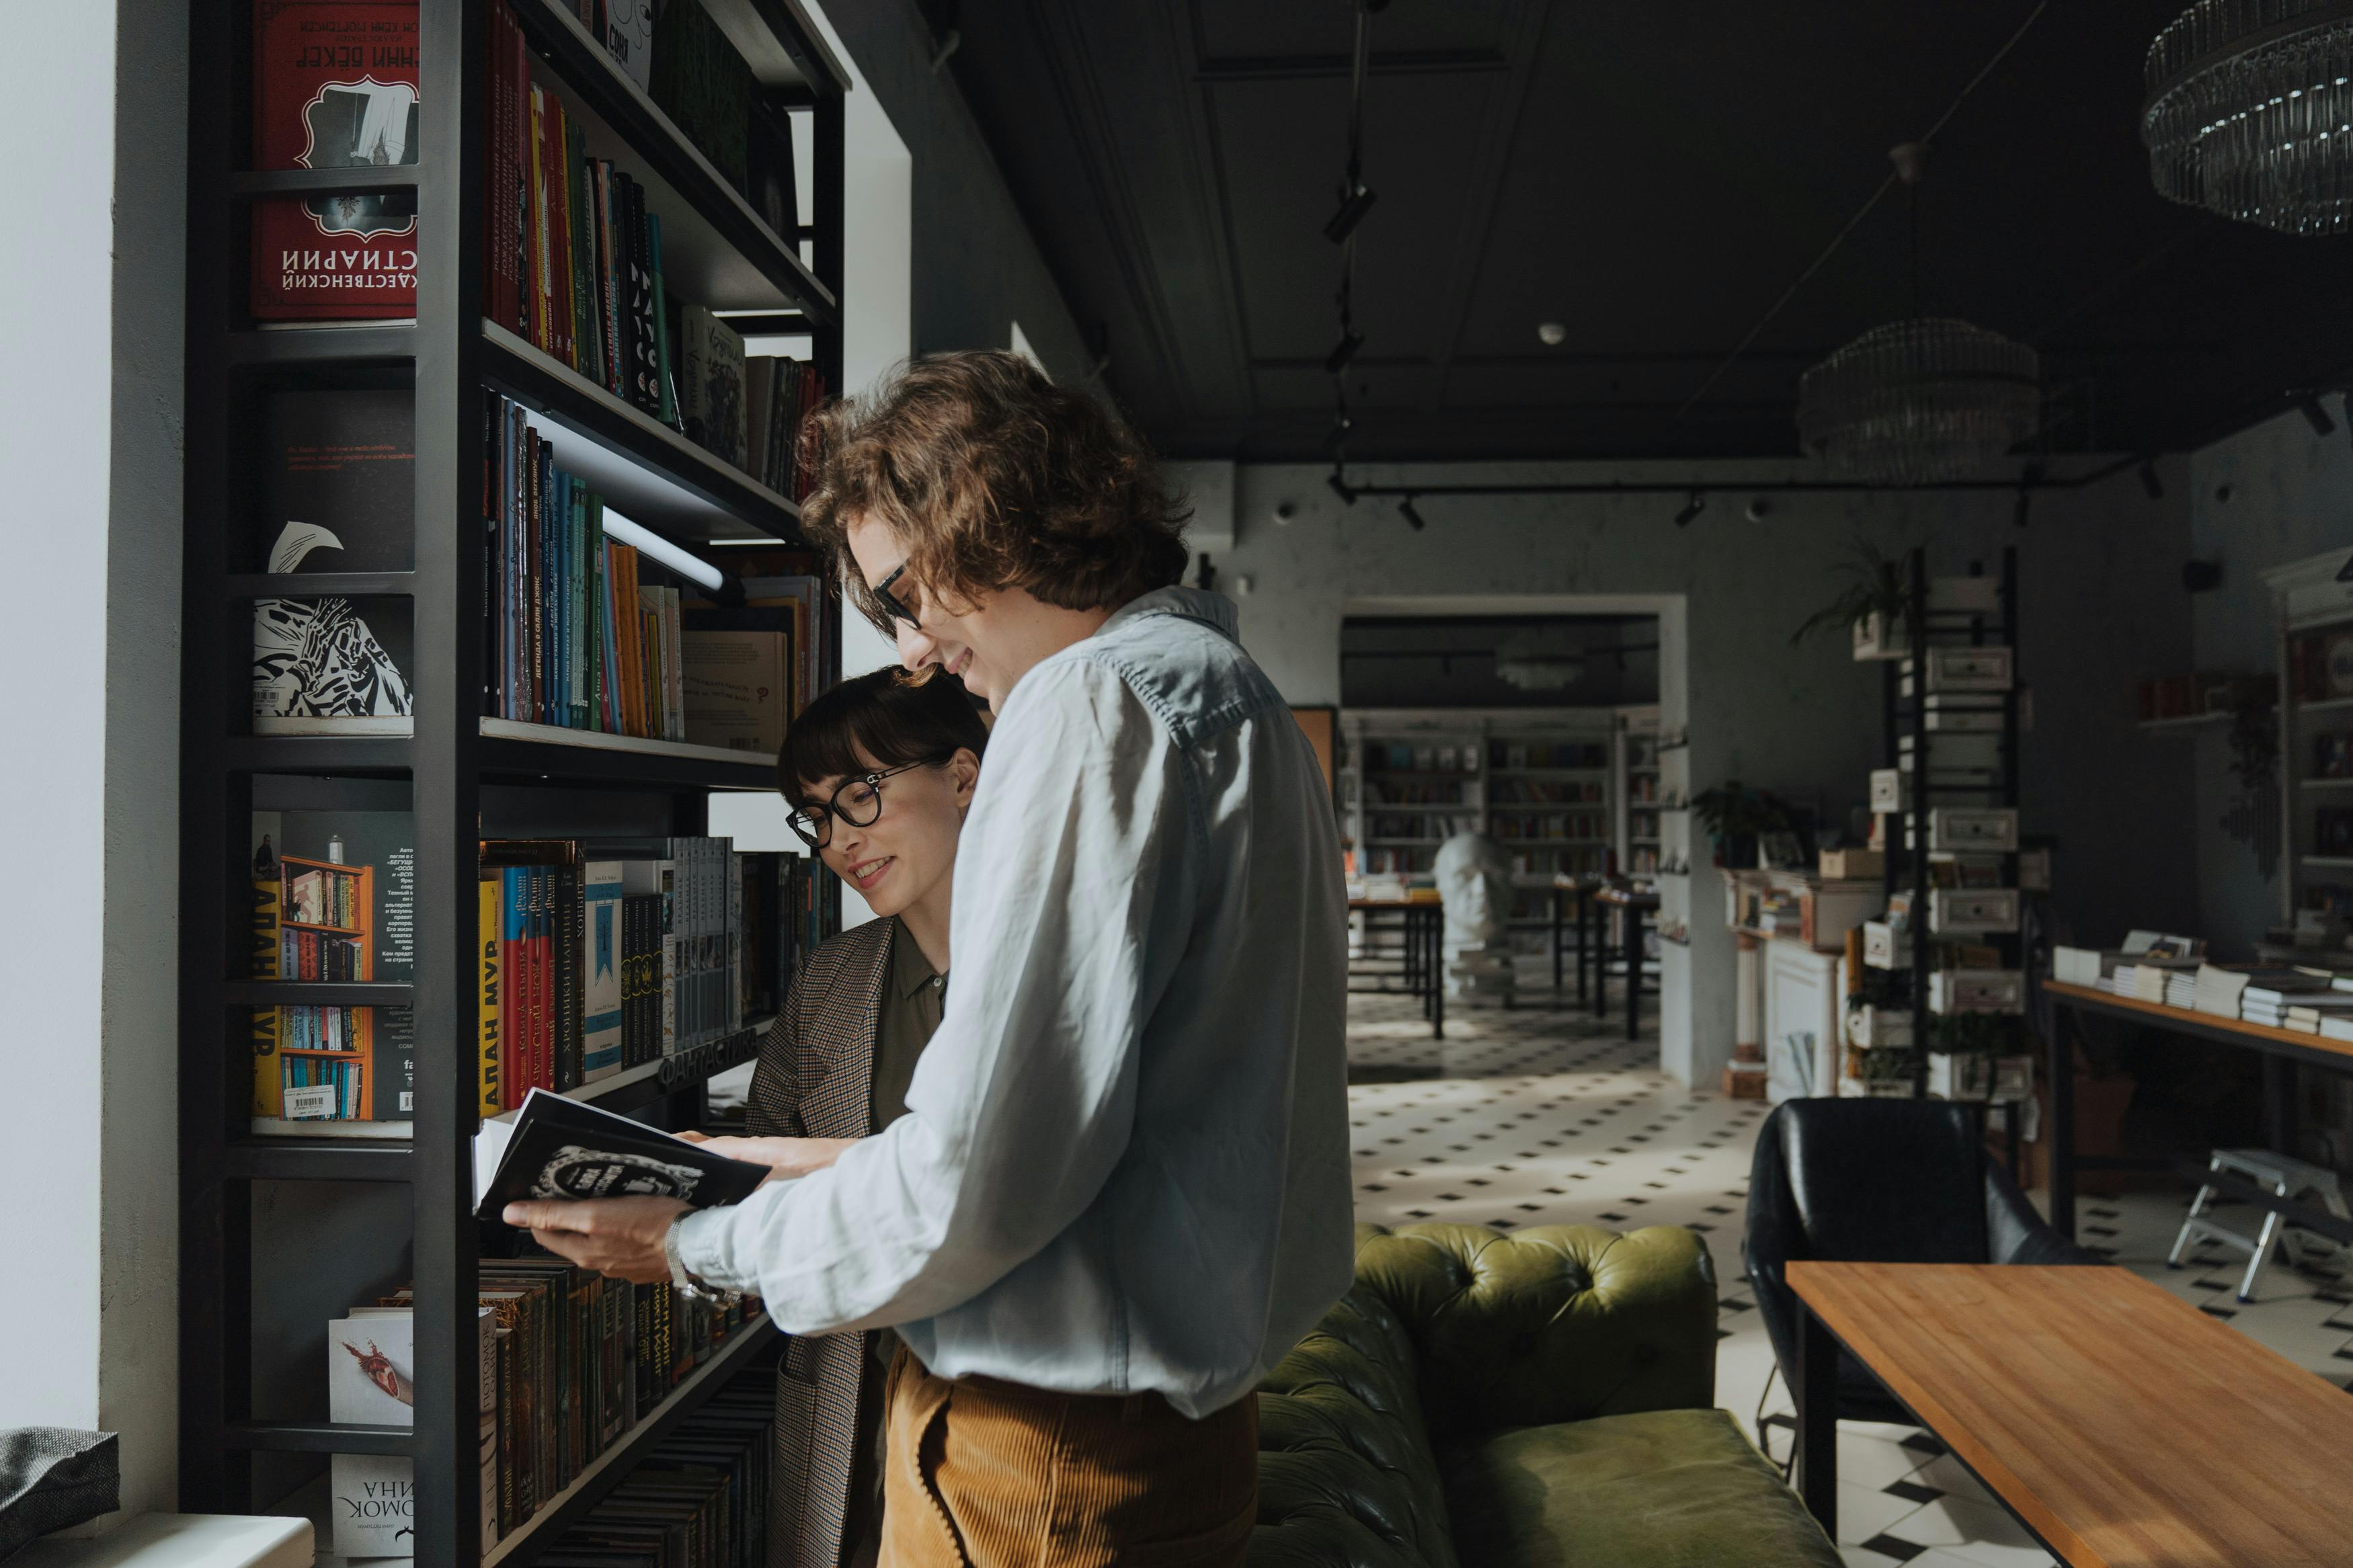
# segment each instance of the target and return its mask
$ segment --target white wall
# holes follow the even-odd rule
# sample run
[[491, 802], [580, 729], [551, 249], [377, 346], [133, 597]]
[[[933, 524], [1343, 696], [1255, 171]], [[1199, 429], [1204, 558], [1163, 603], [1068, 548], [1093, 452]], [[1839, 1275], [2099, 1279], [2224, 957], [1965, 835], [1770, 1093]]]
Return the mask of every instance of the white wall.
[[172, 129], [185, 122], [185, 11], [157, 0], [64, 6], [44, 23], [41, 47], [0, 57], [0, 102], [42, 155], [8, 160], [0, 182], [0, 356], [16, 370], [0, 387], [0, 473], [9, 500], [4, 531], [16, 593], [0, 622], [0, 728], [15, 750], [0, 775], [0, 813], [17, 827], [13, 870], [23, 896], [0, 915], [0, 1142], [28, 1185], [0, 1209], [0, 1247], [14, 1288], [0, 1293], [0, 1426], [54, 1425], [121, 1433], [125, 1509], [169, 1507], [174, 1502], [177, 1370], [176, 906], [181, 300], [185, 170]]
[[[1517, 596], [1595, 595], [1658, 598], [1683, 620], [1661, 670], [1665, 721], [1688, 723], [1693, 788], [1736, 778], [1817, 805], [1833, 821], [1861, 801], [1882, 749], [1878, 670], [1853, 663], [1834, 637], [1790, 647], [1791, 630], [1833, 594], [1829, 571], [1858, 532], [1892, 552], [1926, 542], [1934, 573], [1960, 574], [1974, 558], [1996, 572], [2002, 545], [2019, 545], [2023, 583], [2021, 670], [2035, 691], [2038, 726], [2025, 745], [2026, 826], [2061, 837], [2056, 910], [2091, 936], [2114, 935], [2127, 920], [2189, 919], [2195, 870], [2188, 852], [2189, 758], [2133, 729], [2133, 689], [2143, 674], [2189, 657], [2188, 616], [2177, 580], [2189, 534], [2185, 479], [2176, 464], [2168, 498], [2151, 502], [2130, 475], [2090, 490], [2038, 495], [2028, 529], [2015, 530], [2009, 496], [1777, 496], [1765, 521], [1744, 521], [1745, 496], [1720, 493], [1688, 530], [1672, 527], [1676, 496], [1422, 498], [1427, 531], [1411, 531], [1388, 500], [1342, 506], [1319, 467], [1245, 466], [1235, 485], [1236, 544], [1216, 561], [1222, 584], [1248, 575], [1252, 591], [1238, 598], [1244, 641], [1292, 701], [1336, 703], [1340, 622], [1350, 602], [1400, 595], [1477, 595], [1497, 608]], [[1710, 1079], [1732, 1046], [1732, 944], [1715, 914], [1714, 881], [1693, 880], [1690, 1013], [1670, 997], [1662, 1017], [1665, 1065], [1694, 1082]], [[1681, 483], [1713, 473], [1773, 477], [1767, 465], [1672, 466], [1488, 465], [1351, 469], [1357, 482], [1480, 482], [1660, 478]], [[1271, 521], [1277, 502], [1297, 509], [1288, 525]]]
[[[2267, 569], [2333, 549], [2353, 547], [2353, 447], [2341, 417], [2332, 436], [2317, 437], [2300, 414], [2290, 413], [2200, 452], [2190, 465], [2192, 549], [2199, 559], [2221, 563], [2223, 581], [2211, 592], [2190, 597], [2194, 658], [2148, 675], [2191, 669], [2269, 675], [2276, 669], [2273, 610], [2262, 579]], [[2230, 772], [2231, 752], [2225, 731], [2218, 727], [2177, 742], [2195, 756], [2200, 888], [2199, 927], [2225, 956], [2249, 956], [2254, 938], [2280, 918], [2280, 883], [2265, 875], [2237, 809], [2245, 795]]]

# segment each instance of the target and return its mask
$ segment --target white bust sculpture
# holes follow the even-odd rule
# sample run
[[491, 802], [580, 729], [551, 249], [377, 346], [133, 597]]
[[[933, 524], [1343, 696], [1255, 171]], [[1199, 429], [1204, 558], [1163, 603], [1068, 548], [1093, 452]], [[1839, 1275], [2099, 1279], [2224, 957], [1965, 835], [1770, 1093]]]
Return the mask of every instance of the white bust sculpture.
[[1449, 994], [1461, 997], [1474, 991], [1508, 994], [1513, 986], [1508, 923], [1514, 897], [1509, 855], [1499, 844], [1481, 834], [1465, 832], [1446, 839], [1436, 853], [1433, 870], [1444, 910], [1444, 952], [1449, 961]]

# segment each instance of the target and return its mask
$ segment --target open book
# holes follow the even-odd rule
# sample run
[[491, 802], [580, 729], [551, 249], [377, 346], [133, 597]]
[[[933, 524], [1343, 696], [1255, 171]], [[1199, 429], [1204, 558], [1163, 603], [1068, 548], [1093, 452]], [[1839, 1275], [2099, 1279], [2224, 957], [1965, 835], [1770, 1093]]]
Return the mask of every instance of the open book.
[[478, 1216], [496, 1221], [509, 1202], [545, 1198], [572, 1199], [643, 1195], [677, 1197], [698, 1208], [734, 1203], [750, 1194], [768, 1174], [767, 1167], [730, 1159], [617, 1113], [533, 1088], [512, 1121], [485, 1121], [475, 1139], [474, 1174]]

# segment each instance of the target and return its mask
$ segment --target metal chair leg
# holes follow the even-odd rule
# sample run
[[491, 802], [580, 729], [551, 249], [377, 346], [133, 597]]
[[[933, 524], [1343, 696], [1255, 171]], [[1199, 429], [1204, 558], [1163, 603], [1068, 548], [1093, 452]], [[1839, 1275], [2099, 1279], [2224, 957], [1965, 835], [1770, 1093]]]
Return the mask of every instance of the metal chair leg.
[[[2167, 1267], [2177, 1268], [2183, 1267], [2182, 1258], [2196, 1228], [2191, 1223], [2202, 1214], [2215, 1189], [2210, 1185], [2202, 1185], [2197, 1190], [2184, 1221], [2167, 1259]], [[2218, 1155], [2210, 1160], [2209, 1173], [2220, 1172], [2223, 1165]]]
[[[2255, 1242], [2238, 1297], [2241, 1303], [2252, 1303], [2255, 1299], [2255, 1289], [2263, 1271], [2267, 1267], [2281, 1227], [2282, 1216], [2276, 1210], [2270, 1210], [2266, 1215]], [[2278, 1196], [2287, 1196], [2285, 1186], [2274, 1188]]]

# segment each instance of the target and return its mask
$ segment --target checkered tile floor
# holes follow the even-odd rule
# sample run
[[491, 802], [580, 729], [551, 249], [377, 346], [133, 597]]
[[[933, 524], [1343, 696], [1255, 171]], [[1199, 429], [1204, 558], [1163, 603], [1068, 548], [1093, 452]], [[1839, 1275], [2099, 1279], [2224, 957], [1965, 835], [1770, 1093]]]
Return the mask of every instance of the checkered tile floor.
[[[1416, 1004], [1403, 996], [1352, 996], [1350, 1049], [1357, 1215], [1385, 1225], [1436, 1218], [1509, 1228], [1570, 1223], [1687, 1226], [1706, 1238], [1722, 1281], [1717, 1399], [1752, 1436], [1774, 1357], [1740, 1268], [1739, 1249], [1751, 1150], [1764, 1106], [1683, 1089], [1657, 1069], [1655, 1034], [1627, 1043], [1621, 1020], [1550, 1006], [1549, 974], [1523, 969], [1523, 1005], [1511, 1011], [1450, 1008], [1444, 1041], [1434, 1040]], [[2026, 1568], [2052, 1561], [1931, 1436], [1909, 1427], [1846, 1422], [1840, 1432], [1841, 1551], [1852, 1568]], [[2275, 1265], [2252, 1306], [2234, 1300], [2242, 1260], [2211, 1247], [2181, 1271], [2163, 1267], [2188, 1197], [2170, 1191], [2080, 1200], [2079, 1237], [2333, 1383], [2353, 1380], [2353, 1292], [2323, 1258], [2309, 1272]], [[1777, 1377], [1763, 1405], [1765, 1448], [1777, 1460], [1788, 1457], [1791, 1429], [1788, 1391]]]

